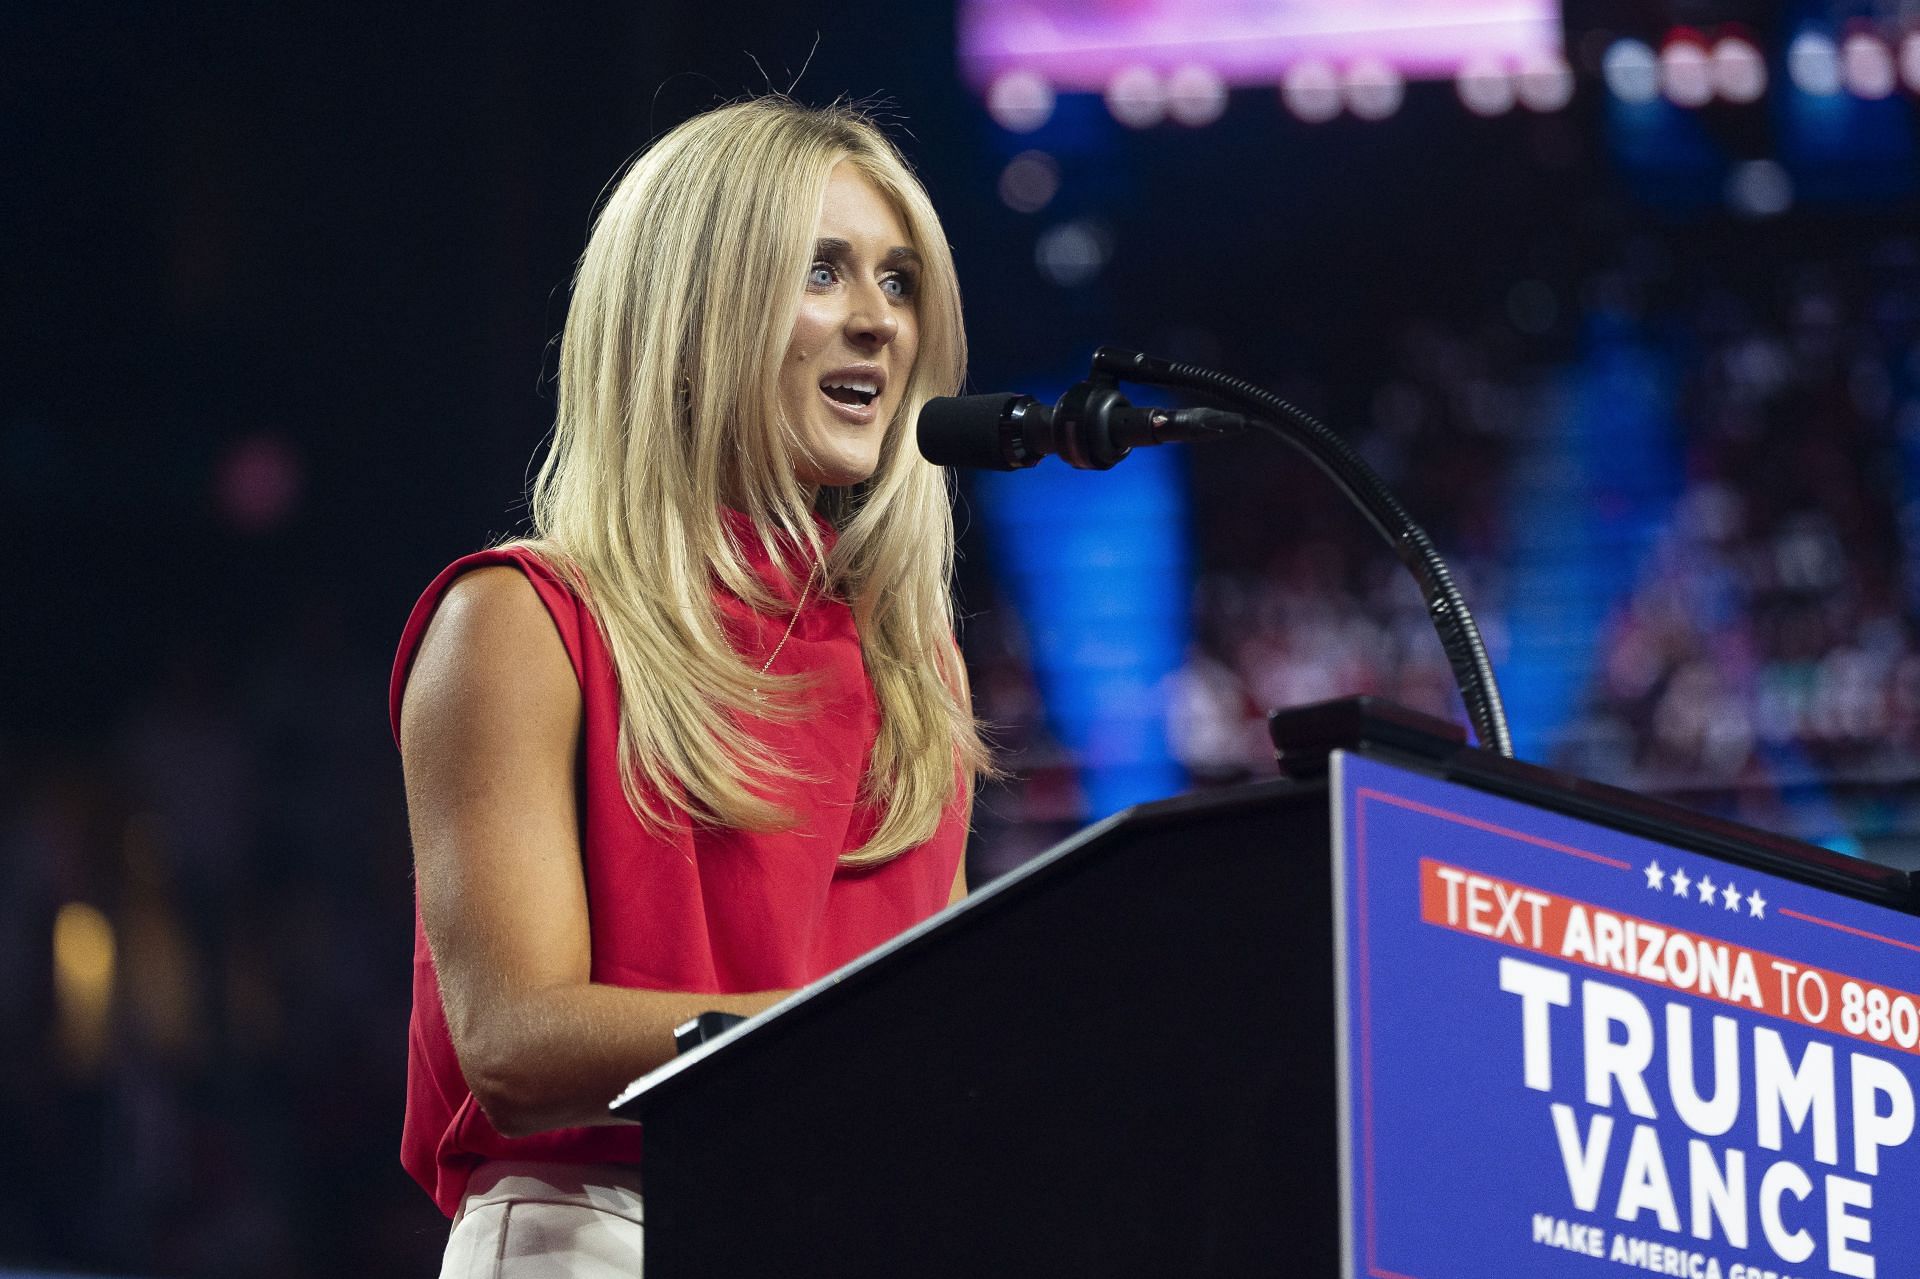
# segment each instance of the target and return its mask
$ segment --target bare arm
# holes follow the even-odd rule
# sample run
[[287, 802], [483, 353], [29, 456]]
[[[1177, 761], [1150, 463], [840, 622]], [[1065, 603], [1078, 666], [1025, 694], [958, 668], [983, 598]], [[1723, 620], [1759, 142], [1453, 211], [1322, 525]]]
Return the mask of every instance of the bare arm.
[[494, 566], [466, 574], [448, 591], [422, 642], [401, 706], [401, 744], [421, 912], [456, 1053], [475, 1098], [499, 1132], [514, 1137], [558, 1127], [609, 1122], [605, 1107], [631, 1080], [674, 1056], [672, 1027], [703, 1010], [755, 1014], [785, 996], [784, 990], [731, 996], [635, 990], [591, 983], [590, 935], [574, 782], [581, 723], [581, 692], [560, 638], [530, 583], [515, 569]]
[[[968, 896], [969, 889], [966, 880], [966, 843], [970, 843], [973, 826], [973, 815], [980, 779], [974, 777], [969, 785], [966, 803], [966, 820], [964, 828], [967, 836], [949, 898], [949, 907]], [[955, 670], [958, 681], [957, 695], [961, 705], [970, 707], [972, 703], [970, 683], [957, 638], [952, 641], [955, 658]]]

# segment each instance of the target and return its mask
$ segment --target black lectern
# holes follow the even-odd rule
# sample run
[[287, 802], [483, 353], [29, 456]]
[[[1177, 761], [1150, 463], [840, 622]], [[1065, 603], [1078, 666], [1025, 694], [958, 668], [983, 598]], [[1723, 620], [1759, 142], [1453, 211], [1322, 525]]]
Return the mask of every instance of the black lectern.
[[648, 1276], [692, 1275], [1337, 1275], [1341, 1266], [1340, 1065], [1327, 751], [1337, 748], [1375, 756], [1723, 859], [1888, 904], [1906, 904], [1906, 876], [1472, 750], [1449, 725], [1359, 699], [1275, 717], [1283, 779], [1141, 806], [1095, 826], [870, 955], [637, 1082], [616, 1108], [644, 1123]]

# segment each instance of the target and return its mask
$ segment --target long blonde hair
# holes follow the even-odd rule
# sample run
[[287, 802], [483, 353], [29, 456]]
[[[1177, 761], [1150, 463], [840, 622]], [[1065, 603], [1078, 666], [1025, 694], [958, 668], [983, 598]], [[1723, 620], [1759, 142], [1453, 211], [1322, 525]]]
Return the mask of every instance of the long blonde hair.
[[[715, 584], [761, 610], [781, 609], [724, 527], [723, 504], [747, 514], [775, 565], [793, 563], [783, 545], [824, 566], [824, 589], [851, 601], [881, 718], [862, 793], [884, 811], [868, 843], [840, 858], [852, 867], [881, 863], [930, 838], [954, 796], [988, 766], [952, 632], [953, 531], [945, 473], [919, 456], [910, 429], [926, 399], [958, 392], [966, 362], [959, 294], [950, 252], [929, 199], [888, 139], [851, 108], [810, 109], [776, 96], [722, 106], [679, 125], [637, 158], [605, 200], [578, 268], [561, 342], [556, 429], [532, 490], [532, 536], [519, 540], [570, 578], [604, 631], [621, 691], [620, 758], [629, 804], [650, 829], [691, 821], [752, 830], [782, 829], [795, 819], [768, 796], [767, 779], [803, 777], [797, 762], [779, 758], [741, 725], [742, 716], [792, 720], [802, 715], [806, 676], [761, 676], [728, 643], [714, 597]], [[777, 376], [798, 311], [830, 170], [847, 160], [892, 201], [924, 263], [917, 293], [919, 351], [872, 478], [848, 489], [823, 489], [816, 507], [839, 532], [828, 551], [791, 462], [800, 443], [778, 407]]]

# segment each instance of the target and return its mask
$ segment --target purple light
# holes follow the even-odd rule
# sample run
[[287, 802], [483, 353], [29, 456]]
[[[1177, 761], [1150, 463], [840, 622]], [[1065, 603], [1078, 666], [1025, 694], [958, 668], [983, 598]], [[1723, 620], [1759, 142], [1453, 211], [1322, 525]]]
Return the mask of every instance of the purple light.
[[1573, 73], [1565, 58], [1557, 54], [1541, 54], [1524, 57], [1518, 73], [1514, 78], [1514, 88], [1519, 101], [1530, 110], [1544, 114], [1564, 109], [1571, 100], [1574, 90]]
[[1289, 111], [1307, 123], [1321, 123], [1332, 119], [1340, 113], [1342, 101], [1340, 80], [1331, 67], [1320, 62], [1301, 62], [1288, 69], [1281, 82], [1281, 96]]
[[1517, 97], [1514, 79], [1502, 61], [1491, 57], [1475, 59], [1463, 66], [1456, 80], [1456, 91], [1462, 103], [1473, 114], [1484, 117], [1497, 117], [1513, 109]]
[[1149, 128], [1163, 121], [1167, 112], [1167, 91], [1158, 74], [1149, 67], [1137, 64], [1120, 69], [1107, 84], [1104, 95], [1107, 107], [1116, 120], [1129, 128], [1140, 129]]
[[1767, 83], [1767, 71], [1764, 59], [1753, 43], [1740, 37], [1726, 36], [1715, 43], [1710, 54], [1710, 72], [1715, 92], [1725, 101], [1736, 104], [1751, 104], [1765, 94]]
[[1669, 100], [1681, 108], [1698, 109], [1712, 100], [1713, 86], [1707, 53], [1703, 46], [1691, 38], [1673, 40], [1663, 49], [1660, 56], [1662, 89]]
[[1382, 120], [1396, 113], [1404, 98], [1404, 80], [1391, 64], [1377, 58], [1361, 58], [1347, 69], [1343, 86], [1346, 105], [1357, 118], [1368, 120]]
[[1210, 69], [1226, 86], [1283, 83], [1288, 70], [1303, 63], [1345, 68], [1385, 64], [1401, 79], [1453, 79], [1471, 59], [1494, 56], [1513, 64], [1544, 56], [1563, 56], [1564, 39], [1558, 0], [1291, 0], [1287, 3], [1248, 4], [1241, 0], [962, 0], [959, 18], [961, 60], [968, 79], [983, 87], [1013, 68], [1041, 72], [1057, 90], [1105, 92], [1116, 73], [1138, 64], [1161, 71], [1192, 65]]
[[304, 484], [304, 466], [290, 444], [275, 434], [258, 434], [235, 443], [217, 465], [214, 480], [215, 504], [228, 523], [239, 531], [250, 534], [268, 533], [284, 524], [297, 509]]
[[1891, 96], [1897, 85], [1896, 70], [1893, 54], [1886, 42], [1870, 32], [1856, 31], [1845, 38], [1840, 49], [1840, 77], [1848, 92], [1861, 99], [1878, 100]]
[[1008, 207], [1023, 213], [1037, 212], [1051, 202], [1059, 189], [1060, 177], [1058, 164], [1051, 155], [1043, 151], [1031, 150], [1016, 155], [1003, 170], [998, 186], [1001, 198]]
[[1051, 117], [1055, 103], [1054, 89], [1045, 77], [1030, 69], [1013, 69], [999, 76], [987, 90], [986, 101], [988, 112], [1002, 128], [1015, 133], [1030, 133], [1042, 127]]
[[1216, 72], [1203, 64], [1189, 63], [1175, 70], [1167, 82], [1167, 103], [1169, 112], [1177, 122], [1190, 127], [1202, 127], [1219, 119], [1224, 112], [1227, 101], [1227, 85]]

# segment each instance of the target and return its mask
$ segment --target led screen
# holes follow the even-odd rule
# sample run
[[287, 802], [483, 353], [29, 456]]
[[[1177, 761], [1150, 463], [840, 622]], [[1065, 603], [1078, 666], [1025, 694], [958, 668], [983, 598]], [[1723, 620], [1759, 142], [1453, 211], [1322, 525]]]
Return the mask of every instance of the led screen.
[[962, 0], [959, 45], [965, 73], [979, 85], [1014, 67], [1037, 71], [1062, 89], [1100, 89], [1119, 70], [1139, 63], [1165, 70], [1190, 63], [1209, 67], [1230, 84], [1271, 83], [1294, 62], [1312, 60], [1343, 64], [1365, 59], [1382, 61], [1409, 78], [1451, 77], [1469, 62], [1519, 60], [1558, 54], [1563, 45], [1559, 6], [1552, 0]]

